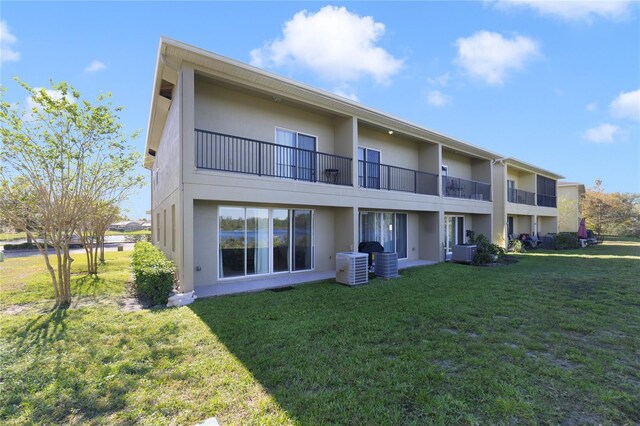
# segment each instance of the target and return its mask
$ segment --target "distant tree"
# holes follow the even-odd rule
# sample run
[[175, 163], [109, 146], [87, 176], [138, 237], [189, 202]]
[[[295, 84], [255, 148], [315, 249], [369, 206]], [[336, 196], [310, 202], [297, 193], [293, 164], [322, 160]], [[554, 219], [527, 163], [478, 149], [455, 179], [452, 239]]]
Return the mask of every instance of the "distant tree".
[[594, 187], [588, 189], [581, 201], [581, 213], [586, 219], [587, 227], [593, 229], [599, 234], [625, 235], [638, 233], [640, 222], [640, 194], [626, 193], [606, 193], [599, 178], [595, 183]]
[[[29, 237], [34, 238], [52, 279], [56, 303], [61, 306], [71, 302], [70, 282], [72, 258], [69, 251], [69, 243], [74, 233], [78, 231], [83, 220], [90, 214], [96, 202], [120, 202], [144, 180], [135, 171], [139, 156], [127, 142], [132, 135], [124, 134], [117, 114], [122, 108], [114, 108], [109, 101], [110, 94], [99, 95], [94, 104], [82, 99], [80, 93], [67, 83], [51, 83], [51, 90], [33, 88], [16, 78], [29, 97], [30, 108], [23, 108], [19, 103], [9, 103], [0, 98], [0, 132], [2, 139], [0, 150], [0, 208], [3, 218], [14, 227], [24, 229]], [[25, 214], [37, 222], [42, 237], [37, 239], [25, 220]], [[48, 252], [50, 246], [54, 250], [53, 263]]]
[[78, 230], [78, 234], [85, 250], [87, 261], [87, 272], [91, 275], [98, 275], [98, 261], [104, 264], [104, 248], [105, 236], [110, 224], [118, 219], [120, 212], [118, 205], [99, 200], [97, 201], [90, 201], [88, 208], [88, 212], [80, 222]]

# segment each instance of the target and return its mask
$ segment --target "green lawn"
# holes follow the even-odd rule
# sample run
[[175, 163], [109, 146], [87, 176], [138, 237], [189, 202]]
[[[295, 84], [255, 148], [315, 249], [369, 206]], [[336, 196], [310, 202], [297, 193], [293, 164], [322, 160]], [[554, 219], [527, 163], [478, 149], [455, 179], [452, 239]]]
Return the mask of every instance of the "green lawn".
[[[640, 422], [640, 283], [640, 242], [635, 240], [570, 251], [538, 251], [518, 256], [519, 263], [486, 269], [450, 263], [404, 271], [398, 280], [375, 280], [366, 286], [350, 288], [327, 282], [307, 285], [283, 292], [266, 292], [197, 301], [189, 307], [125, 312], [112, 304], [38, 314], [0, 315], [0, 423], [193, 424], [215, 415], [222, 424], [445, 424], [500, 423], [631, 424]], [[15, 259], [8, 259], [0, 268], [6, 284], [22, 268], [7, 269]], [[5, 305], [20, 300], [16, 293], [3, 298]], [[114, 296], [108, 285], [101, 292]]]

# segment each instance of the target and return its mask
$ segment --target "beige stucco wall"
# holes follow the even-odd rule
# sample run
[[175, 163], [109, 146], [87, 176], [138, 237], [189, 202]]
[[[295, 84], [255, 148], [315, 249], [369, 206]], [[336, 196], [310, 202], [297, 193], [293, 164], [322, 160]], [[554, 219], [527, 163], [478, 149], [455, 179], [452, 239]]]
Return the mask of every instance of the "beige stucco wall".
[[519, 170], [511, 166], [507, 166], [507, 179], [515, 181], [515, 185], [516, 189], [522, 190], [530, 192], [535, 192], [536, 180], [536, 174], [534, 173]]
[[388, 165], [416, 170], [419, 168], [419, 149], [417, 143], [395, 135], [391, 135], [368, 127], [358, 126], [358, 133], [359, 139], [358, 146], [374, 149], [380, 151], [381, 158], [380, 163]]
[[[180, 142], [181, 138], [182, 90], [182, 79], [179, 79], [174, 91], [172, 102], [170, 106], [157, 150], [153, 167], [151, 187], [152, 195], [152, 240], [165, 254], [168, 258], [176, 262], [179, 270], [181, 266], [180, 258], [181, 242], [181, 203], [180, 196], [182, 148]], [[158, 221], [158, 212], [160, 221], [160, 235], [157, 235]], [[172, 222], [172, 205], [175, 213]], [[157, 173], [157, 179], [153, 178], [153, 173]], [[171, 231], [175, 225], [175, 232]], [[175, 235], [175, 241], [171, 240]]]
[[446, 165], [448, 168], [448, 174], [450, 177], [454, 177], [471, 180], [472, 178], [471, 158], [448, 150], [442, 150], [442, 165]]
[[577, 186], [558, 186], [558, 228], [559, 232], [577, 232], [578, 230], [580, 218], [580, 193]]
[[317, 137], [317, 151], [334, 154], [334, 139], [335, 135], [333, 117], [326, 114], [314, 112], [284, 103], [277, 103], [272, 99], [255, 96], [204, 81], [196, 77], [195, 84], [195, 127], [201, 129], [268, 142], [275, 143], [275, 128], [281, 128], [291, 130]]
[[558, 220], [557, 216], [538, 216], [537, 221], [538, 233], [542, 236], [548, 233], [558, 233]]

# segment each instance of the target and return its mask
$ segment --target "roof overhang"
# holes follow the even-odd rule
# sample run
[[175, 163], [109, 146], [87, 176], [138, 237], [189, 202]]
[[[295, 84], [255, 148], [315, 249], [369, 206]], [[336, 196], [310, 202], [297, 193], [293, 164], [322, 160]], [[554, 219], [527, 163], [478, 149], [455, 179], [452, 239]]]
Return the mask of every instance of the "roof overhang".
[[365, 123], [383, 128], [413, 138], [441, 144], [447, 148], [483, 159], [492, 160], [501, 159], [501, 155], [390, 115], [329, 92], [312, 87], [240, 62], [163, 36], [160, 40], [152, 92], [144, 160], [144, 167], [151, 169], [154, 161], [153, 152], [157, 151], [171, 101], [160, 95], [163, 81], [177, 85], [179, 72], [183, 63], [190, 63], [198, 74], [206, 75], [225, 82], [276, 96], [284, 102], [288, 102], [312, 106], [340, 116], [352, 116]]
[[565, 178], [563, 176], [558, 174], [533, 165], [515, 158], [511, 157], [507, 157], [502, 160], [509, 165], [513, 165], [519, 169], [529, 172], [541, 175], [556, 180]]

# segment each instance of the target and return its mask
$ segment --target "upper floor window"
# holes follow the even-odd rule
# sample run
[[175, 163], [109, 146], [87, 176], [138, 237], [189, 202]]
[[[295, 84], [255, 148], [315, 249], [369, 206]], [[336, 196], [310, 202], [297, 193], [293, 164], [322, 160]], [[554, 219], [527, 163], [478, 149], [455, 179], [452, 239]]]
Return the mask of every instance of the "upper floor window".
[[555, 180], [538, 175], [537, 178], [537, 203], [539, 206], [552, 207], [556, 207], [556, 182]]
[[280, 177], [310, 181], [314, 181], [316, 176], [315, 169], [316, 168], [315, 159], [316, 143], [317, 137], [284, 129], [276, 128], [276, 135], [275, 140], [276, 144], [283, 146], [277, 148], [274, 153], [275, 157], [276, 175]]
[[381, 153], [379, 150], [363, 147], [358, 147], [359, 173], [359, 186], [371, 188], [380, 189], [380, 173]]

